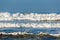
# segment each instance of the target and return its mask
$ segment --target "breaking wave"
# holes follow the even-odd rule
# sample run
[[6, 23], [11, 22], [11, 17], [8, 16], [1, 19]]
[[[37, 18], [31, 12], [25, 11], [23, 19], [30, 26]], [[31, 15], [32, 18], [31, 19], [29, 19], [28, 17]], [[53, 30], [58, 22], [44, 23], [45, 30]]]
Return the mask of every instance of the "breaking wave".
[[30, 20], [35, 21], [48, 20], [60, 20], [60, 14], [55, 13], [43, 14], [39, 13], [41, 14], [35, 13], [13, 13], [13, 14], [6, 12], [0, 12], [0, 21], [4, 20], [2, 21], [7, 21], [20, 20]]
[[8, 12], [0, 12], [0, 37], [2, 38], [6, 37], [4, 38], [9, 37], [14, 37], [12, 38], [19, 37], [24, 37], [25, 38], [26, 37], [31, 38], [29, 37], [33, 38], [36, 37], [34, 38], [38, 37], [36, 38], [41, 39], [42, 36], [42, 39], [45, 38], [54, 38], [52, 39], [57, 38], [59, 37], [60, 39], [60, 14], [54, 13], [46, 13], [48, 14], [44, 13], [43, 14], [41, 13], [12, 13], [12, 14]]
[[[45, 14], [39, 13], [41, 14], [35, 13], [12, 13], [12, 14], [8, 12], [0, 12], [0, 28], [13, 27], [26, 27], [39, 28], [60, 28], [60, 14], [54, 13], [48, 13], [50, 14], [46, 13], [48, 14], [43, 13]], [[23, 23], [20, 22], [21, 20], [22, 22]], [[13, 23], [13, 21], [14, 21], [14, 22]], [[18, 22], [15, 22], [16, 21]], [[26, 23], [26, 21], [27, 21], [27, 22]], [[52, 24], [52, 22], [53, 22], [53, 23]]]
[[60, 28], [60, 23], [0, 23], [0, 28], [5, 28], [18, 27], [24, 27], [27, 28], [25, 27], [30, 28]]
[[[15, 34], [15, 36], [19, 35], [23, 35], [24, 37], [25, 33], [27, 37], [27, 34], [29, 38], [29, 34], [31, 36], [35, 35], [33, 33], [21, 32], [16, 32], [10, 33], [0, 32], [0, 36], [3, 35], [1, 36], [5, 35], [8, 36], [6, 35], [11, 36], [9, 35], [14, 36]], [[42, 36], [46, 35], [48, 36], [59, 37], [60, 35], [60, 34], [52, 34], [40, 32], [39, 34], [35, 34], [36, 36], [39, 35], [37, 36], [41, 35], [39, 36], [44, 35]]]

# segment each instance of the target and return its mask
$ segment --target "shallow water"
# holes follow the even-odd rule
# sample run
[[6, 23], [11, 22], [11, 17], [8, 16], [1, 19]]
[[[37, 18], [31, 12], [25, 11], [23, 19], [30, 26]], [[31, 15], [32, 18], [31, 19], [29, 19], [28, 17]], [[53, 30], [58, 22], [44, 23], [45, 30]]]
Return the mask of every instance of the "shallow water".
[[37, 37], [31, 38], [12, 38], [9, 37], [5, 38], [0, 38], [0, 40], [60, 40], [52, 37], [46, 38], [47, 37], [41, 38]]
[[[45, 28], [2, 28], [1, 27], [0, 32], [12, 33], [10, 32], [25, 32], [30, 33], [37, 34], [41, 32], [52, 34], [56, 34], [60, 33], [60, 28], [53, 28], [49, 29]], [[50, 37], [46, 38], [48, 37], [41, 38], [37, 37], [31, 38], [12, 38], [9, 37], [5, 38], [0, 38], [0, 40], [60, 40], [52, 37]]]

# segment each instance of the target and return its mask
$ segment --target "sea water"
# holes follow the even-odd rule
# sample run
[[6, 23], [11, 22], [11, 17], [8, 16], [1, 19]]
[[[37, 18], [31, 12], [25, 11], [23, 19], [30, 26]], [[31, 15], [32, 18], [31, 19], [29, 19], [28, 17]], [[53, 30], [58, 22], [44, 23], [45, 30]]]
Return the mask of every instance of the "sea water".
[[[2, 27], [0, 27], [0, 32], [5, 32], [5, 33], [13, 33], [13, 32], [27, 32], [27, 33], [32, 33], [36, 35], [39, 34], [40, 32], [43, 32], [43, 33], [48, 33], [48, 34], [60, 34], [60, 28], [58, 27], [59, 25], [55, 26], [55, 24], [60, 24], [60, 22], [59, 21], [55, 22], [55, 21], [52, 21], [52, 22], [44, 22], [44, 21], [40, 21], [41, 19], [38, 18], [38, 15], [40, 15], [40, 14], [38, 14], [37, 13], [35, 14], [35, 13], [32, 13], [32, 14], [29, 13], [29, 14], [21, 14], [21, 15], [19, 13], [14, 14], [15, 16], [13, 16], [13, 14], [11, 15], [9, 13], [6, 13], [4, 16], [3, 13], [0, 15], [1, 17], [0, 17], [1, 19], [0, 19], [0, 26], [2, 26]], [[14, 37], [11, 38], [11, 37], [7, 37], [7, 38], [0, 38], [0, 40], [60, 40], [53, 37], [46, 38], [45, 36], [44, 38], [34, 37], [34, 38], [14, 38]], [[52, 13], [52, 16], [51, 17], [53, 17], [53, 16], [56, 17], [55, 15], [59, 15], [55, 13]], [[40, 27], [40, 24], [42, 25], [42, 24], [45, 24], [45, 25], [43, 25], [42, 27]], [[53, 19], [53, 20], [56, 20], [56, 18]], [[45, 16], [49, 16], [44, 14]], [[19, 19], [19, 16], [21, 19]], [[2, 14], [3, 16], [1, 16]], [[7, 14], [8, 16], [6, 16]], [[33, 16], [31, 17], [31, 15]], [[21, 24], [22, 22], [23, 24]], [[47, 26], [46, 24], [48, 24]], [[33, 26], [31, 27], [31, 25]], [[3, 17], [1, 18], [1, 17]], [[12, 18], [10, 19], [10, 18]], [[39, 19], [37, 20], [37, 19]], [[9, 23], [11, 23], [9, 24]], [[12, 25], [12, 24], [14, 24]], [[9, 25], [11, 25], [9, 26]], [[10, 27], [10, 26], [12, 26]], [[15, 26], [13, 27], [13, 26]], [[18, 27], [18, 26], [20, 26]], [[46, 26], [44, 27], [44, 26]], [[19, 15], [20, 15], [20, 16]], [[22, 15], [22, 16], [21, 16]], [[37, 16], [37, 17], [36, 17]], [[40, 16], [41, 17], [41, 16]], [[43, 17], [44, 18], [44, 17]], [[47, 17], [48, 18], [48, 17]], [[58, 17], [59, 18], [59, 17]], [[3, 19], [2, 19], [3, 18]], [[51, 18], [52, 19], [52, 18]], [[22, 20], [21, 19], [22, 19]], [[49, 19], [50, 20], [50, 19]], [[20, 24], [21, 24], [21, 25]], [[50, 24], [50, 25], [49, 24]], [[38, 25], [39, 25], [39, 26]], [[49, 26], [48, 25], [49, 25]], [[52, 26], [52, 27], [51, 26]], [[54, 27], [53, 26], [54, 26]]]
[[[15, 32], [24, 32], [36, 34], [39, 34], [40, 32], [52, 34], [58, 34], [60, 32], [60, 28], [54, 28], [56, 29], [52, 28], [51, 29], [41, 28], [2, 28], [1, 30], [0, 28], [0, 32], [4, 32], [8, 33]], [[6, 37], [8, 38], [0, 38], [0, 40], [25, 40], [23, 39], [28, 40], [41, 40], [39, 39], [44, 40], [53, 40], [57, 39], [52, 37], [50, 38], [41, 38], [43, 39], [39, 38], [12, 38]]]

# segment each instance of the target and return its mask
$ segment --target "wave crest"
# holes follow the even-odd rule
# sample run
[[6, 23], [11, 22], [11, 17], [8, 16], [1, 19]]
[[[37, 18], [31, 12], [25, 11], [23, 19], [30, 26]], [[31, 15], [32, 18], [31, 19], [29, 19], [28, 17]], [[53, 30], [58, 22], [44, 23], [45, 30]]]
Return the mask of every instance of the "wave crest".
[[0, 21], [4, 20], [5, 21], [19, 20], [30, 20], [35, 21], [48, 20], [60, 20], [60, 14], [55, 13], [45, 14], [32, 13], [24, 13], [26, 14], [20, 13], [13, 13], [13, 14], [6, 12], [2, 13], [4, 12], [0, 12]]
[[60, 23], [53, 23], [55, 24], [51, 23], [0, 23], [0, 28], [7, 28], [16, 27], [20, 27], [33, 28], [60, 28]]
[[[35, 35], [32, 33], [22, 32], [16, 32], [10, 33], [0, 32], [0, 36], [3, 35], [1, 36], [6, 35], [10, 36], [11, 35], [12, 36], [17, 35], [15, 36], [22, 35], [24, 36], [26, 33], [26, 37], [28, 35], [29, 38], [29, 34], [31, 36]], [[39, 34], [35, 34], [37, 36], [47, 36], [45, 37], [49, 36], [56, 37], [60, 37], [60, 34], [51, 34], [40, 32]]]

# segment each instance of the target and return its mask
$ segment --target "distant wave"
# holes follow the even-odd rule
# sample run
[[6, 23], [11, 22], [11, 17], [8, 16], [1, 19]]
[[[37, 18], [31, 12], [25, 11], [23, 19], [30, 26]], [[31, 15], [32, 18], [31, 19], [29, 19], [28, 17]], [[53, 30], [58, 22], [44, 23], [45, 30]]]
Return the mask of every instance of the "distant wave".
[[[11, 27], [32, 27], [32, 28], [60, 28], [60, 23], [59, 22], [60, 22], [60, 14], [57, 14], [57, 13], [50, 13], [49, 14], [48, 13], [46, 14], [44, 13], [44, 14], [42, 14], [40, 13], [39, 15], [38, 13], [12, 13], [12, 14], [8, 12], [0, 12], [0, 28], [7, 28], [7, 27], [10, 27], [11, 28]], [[14, 21], [20, 21], [23, 20], [23, 21], [31, 21], [31, 23], [30, 22], [24, 23], [24, 22], [21, 23], [18, 23], [18, 22], [17, 23], [10, 23]], [[40, 21], [43, 21], [43, 23], [40, 23]], [[51, 23], [51, 20], [52, 22], [56, 22], [56, 23]], [[7, 23], [7, 21], [12, 21]], [[35, 23], [33, 23], [33, 20]], [[6, 22], [4, 23], [5, 20]], [[57, 22], [57, 21], [59, 21]], [[46, 21], [46, 22], [45, 21]], [[48, 21], [48, 22], [47, 22]], [[49, 21], [50, 21], [50, 22]], [[39, 23], [38, 23], [39, 22]]]
[[0, 12], [0, 21], [7, 21], [20, 20], [30, 20], [35, 21], [48, 20], [60, 20], [60, 14], [55, 13], [45, 14], [46, 13], [43, 14], [39, 13], [41, 14], [35, 13], [23, 13], [25, 14], [21, 13], [13, 13], [13, 14], [6, 12]]

